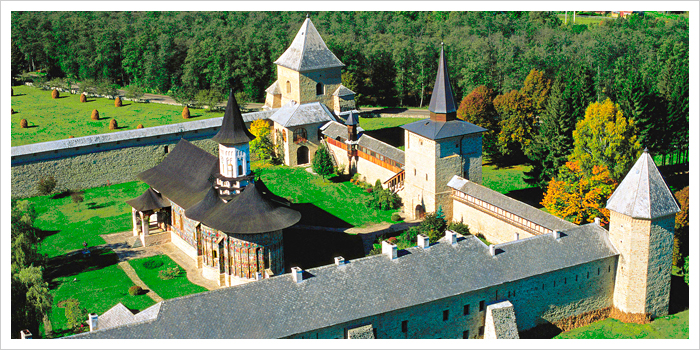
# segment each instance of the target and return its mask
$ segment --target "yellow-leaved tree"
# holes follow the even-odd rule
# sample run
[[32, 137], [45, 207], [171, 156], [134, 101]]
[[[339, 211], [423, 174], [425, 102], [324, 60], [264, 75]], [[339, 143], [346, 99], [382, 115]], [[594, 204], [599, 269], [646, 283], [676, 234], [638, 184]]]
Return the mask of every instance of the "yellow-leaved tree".
[[261, 119], [257, 119], [251, 124], [250, 131], [256, 138], [250, 142], [251, 153], [257, 156], [258, 159], [265, 160], [271, 159], [273, 155], [273, 146], [269, 136], [270, 132], [270, 128], [267, 122]]

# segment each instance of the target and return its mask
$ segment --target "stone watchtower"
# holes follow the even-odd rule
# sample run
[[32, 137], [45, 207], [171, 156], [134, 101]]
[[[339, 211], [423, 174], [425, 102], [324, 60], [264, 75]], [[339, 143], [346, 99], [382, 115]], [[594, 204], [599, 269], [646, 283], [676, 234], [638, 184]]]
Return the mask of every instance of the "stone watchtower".
[[680, 210], [672, 194], [655, 165], [646, 149], [609, 199], [606, 208], [610, 210], [610, 225], [609, 230], [610, 240], [620, 253], [617, 271], [613, 301], [614, 306], [621, 311], [630, 314], [648, 315], [654, 317], [668, 315], [672, 263], [673, 237], [675, 214]]
[[267, 109], [278, 108], [286, 104], [290, 101], [295, 101], [300, 104], [319, 101], [324, 104], [337, 115], [343, 111], [355, 109], [354, 92], [350, 90], [341, 84], [341, 68], [345, 66], [327, 47], [311, 20], [307, 17], [288, 49], [274, 62], [277, 66], [277, 81], [266, 89], [266, 100], [263, 108]]
[[441, 206], [448, 220], [451, 220], [452, 210], [452, 202], [450, 198], [450, 188], [446, 185], [455, 174], [481, 184], [482, 176], [482, 134], [486, 129], [456, 118], [456, 107], [452, 91], [443, 47], [441, 48], [439, 64], [435, 83], [429, 107], [430, 119], [418, 121], [402, 126], [405, 130], [405, 187], [402, 198], [406, 215], [414, 219], [422, 217], [426, 212], [434, 212]]

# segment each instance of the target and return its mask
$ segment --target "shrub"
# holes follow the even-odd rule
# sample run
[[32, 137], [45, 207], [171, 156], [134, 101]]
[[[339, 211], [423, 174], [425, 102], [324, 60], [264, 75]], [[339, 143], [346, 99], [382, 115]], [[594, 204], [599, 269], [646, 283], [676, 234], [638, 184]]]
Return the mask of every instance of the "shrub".
[[73, 203], [78, 203], [83, 202], [84, 198], [83, 194], [80, 192], [71, 192], [71, 194], [70, 195]]
[[393, 213], [391, 216], [391, 220], [394, 221], [400, 221], [402, 219], [399, 213]]
[[26, 119], [21, 119], [20, 122], [20, 127], [23, 128], [28, 128], [28, 123]]
[[137, 129], [141, 129], [144, 128], [143, 124], [138, 124], [137, 127]]
[[182, 116], [184, 119], [189, 119], [190, 117], [190, 112], [188, 106], [183, 107]]
[[65, 302], [65, 314], [69, 328], [75, 329], [79, 327], [82, 323], [86, 321], [88, 316], [86, 309], [80, 307], [79, 302], [75, 299], [70, 299]]
[[132, 285], [128, 290], [129, 295], [133, 296], [140, 295], [143, 291], [143, 290], [140, 286], [136, 285]]
[[392, 244], [396, 244], [397, 240], [397, 238], [395, 237], [389, 237], [386, 241]]
[[312, 165], [314, 172], [322, 176], [324, 179], [334, 173], [334, 168], [332, 162], [331, 156], [325, 146], [321, 145], [315, 153], [314, 157], [312, 161]]
[[50, 177], [45, 177], [41, 178], [37, 184], [37, 189], [40, 195], [47, 195], [51, 193], [55, 188], [57, 184], [57, 182], [53, 176], [48, 176]]
[[92, 120], [99, 120], [99, 114], [98, 110], [94, 109], [92, 112], [91, 117]]
[[381, 189], [377, 191], [368, 185], [366, 191], [372, 193], [372, 197], [368, 199], [367, 204], [371, 208], [376, 209], [387, 210], [396, 209], [400, 206], [401, 202], [399, 196], [388, 189]]
[[127, 98], [135, 101], [140, 100], [144, 93], [143, 89], [133, 85], [130, 85], [127, 89], [125, 96]]
[[118, 124], [116, 120], [117, 119], [111, 119], [109, 125], [109, 129], [112, 130], [116, 130], [118, 128]]
[[114, 103], [115, 105], [115, 107], [120, 107], [122, 106], [122, 102], [120, 98], [120, 97], [117, 96]]
[[374, 192], [373, 191], [373, 188], [371, 187], [369, 187], [365, 189], [365, 192], [370, 193]]
[[87, 102], [87, 98], [85, 94], [83, 93], [81, 94], [80, 95], [80, 102], [84, 103]]
[[73, 138], [75, 137], [71, 135], [70, 134], [68, 138]]
[[163, 264], [163, 262], [159, 260], [148, 260], [142, 263], [143, 267], [147, 268], [148, 269], [155, 269], [162, 266]]
[[689, 222], [689, 188], [688, 186], [676, 192], [674, 195], [678, 202], [680, 207], [681, 211], [676, 214], [675, 221], [675, 227], [676, 231], [683, 227], [688, 226]]
[[343, 175], [345, 171], [345, 164], [340, 164], [335, 170], [337, 175]]
[[470, 234], [469, 227], [461, 221], [459, 222], [453, 222], [448, 225], [447, 229], [466, 236]]
[[162, 269], [159, 273], [159, 277], [164, 280], [172, 279], [177, 277], [180, 273], [180, 268], [178, 267], [174, 267], [163, 270]]
[[53, 88], [51, 95], [53, 99], [57, 99], [59, 97], [59, 93], [58, 90], [54, 89]]

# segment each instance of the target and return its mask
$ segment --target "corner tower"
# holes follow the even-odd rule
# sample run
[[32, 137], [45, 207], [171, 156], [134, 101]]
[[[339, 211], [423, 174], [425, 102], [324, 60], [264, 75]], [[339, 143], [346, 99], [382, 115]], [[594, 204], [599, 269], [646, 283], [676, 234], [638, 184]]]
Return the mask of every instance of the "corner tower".
[[482, 148], [482, 134], [486, 129], [456, 118], [456, 108], [450, 82], [446, 59], [442, 46], [435, 84], [429, 105], [430, 119], [418, 121], [402, 126], [405, 130], [405, 187], [403, 195], [404, 211], [408, 217], [415, 219], [420, 218], [427, 212], [434, 212], [441, 206], [449, 221], [452, 216], [452, 202], [450, 198], [450, 188], [446, 185], [455, 174], [481, 184]]
[[620, 252], [613, 299], [614, 306], [621, 311], [630, 314], [650, 315], [654, 318], [668, 314], [671, 277], [674, 223], [676, 214], [680, 209], [646, 149], [609, 199], [606, 208], [610, 210], [610, 240]]
[[274, 62], [277, 66], [277, 81], [266, 89], [266, 100], [263, 108], [267, 109], [278, 108], [286, 104], [290, 101], [295, 101], [300, 104], [319, 101], [324, 104], [337, 115], [343, 111], [355, 109], [354, 93], [341, 84], [341, 68], [345, 66], [328, 48], [308, 16], [293, 41], [287, 50]]
[[250, 155], [249, 142], [256, 138], [247, 129], [241, 115], [240, 110], [232, 90], [231, 89], [220, 131], [211, 139], [219, 143], [219, 171], [216, 175], [216, 182], [214, 186], [218, 191], [223, 200], [228, 200], [233, 195], [240, 193], [250, 182], [253, 177], [252, 171], [250, 169]]

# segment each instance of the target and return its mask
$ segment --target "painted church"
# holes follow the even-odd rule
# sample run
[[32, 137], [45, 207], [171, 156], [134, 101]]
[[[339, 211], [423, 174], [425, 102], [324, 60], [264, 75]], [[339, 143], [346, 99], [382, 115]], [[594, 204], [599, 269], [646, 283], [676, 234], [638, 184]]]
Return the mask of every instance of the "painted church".
[[430, 104], [430, 118], [404, 125], [405, 152], [367, 135], [361, 129], [351, 92], [340, 83], [341, 62], [328, 50], [308, 17], [288, 50], [277, 60], [279, 80], [267, 89], [266, 106], [272, 114], [267, 120], [278, 144], [283, 143], [287, 165], [305, 164], [322, 143], [330, 149], [335, 163], [373, 183], [377, 179], [401, 196], [406, 217], [417, 218], [442, 206], [448, 219], [468, 224], [473, 234], [480, 233], [493, 244], [488, 246], [474, 236], [463, 236], [449, 231], [437, 243], [419, 235], [418, 246], [400, 251], [392, 243], [382, 242], [382, 254], [349, 261], [337, 256], [335, 264], [304, 270], [296, 267], [284, 272], [282, 230], [296, 224], [301, 216], [250, 173], [249, 142], [253, 139], [231, 94], [221, 128], [213, 140], [219, 143], [218, 159], [183, 139], [160, 164], [138, 176], [151, 187], [142, 195], [128, 202], [133, 208], [134, 232], [146, 244], [153, 227], [169, 227], [172, 242], [198, 262], [204, 276], [230, 287], [163, 301], [135, 315], [118, 305], [101, 315], [90, 315], [91, 331], [71, 338], [517, 338], [519, 333], [548, 323], [564, 328], [586, 318], [622, 314], [635, 318], [655, 318], [668, 314], [674, 217], [680, 209], [649, 154], [645, 150], [605, 206], [611, 211], [609, 231], [598, 222], [577, 226], [481, 185], [482, 127], [458, 120], [443, 48]]

